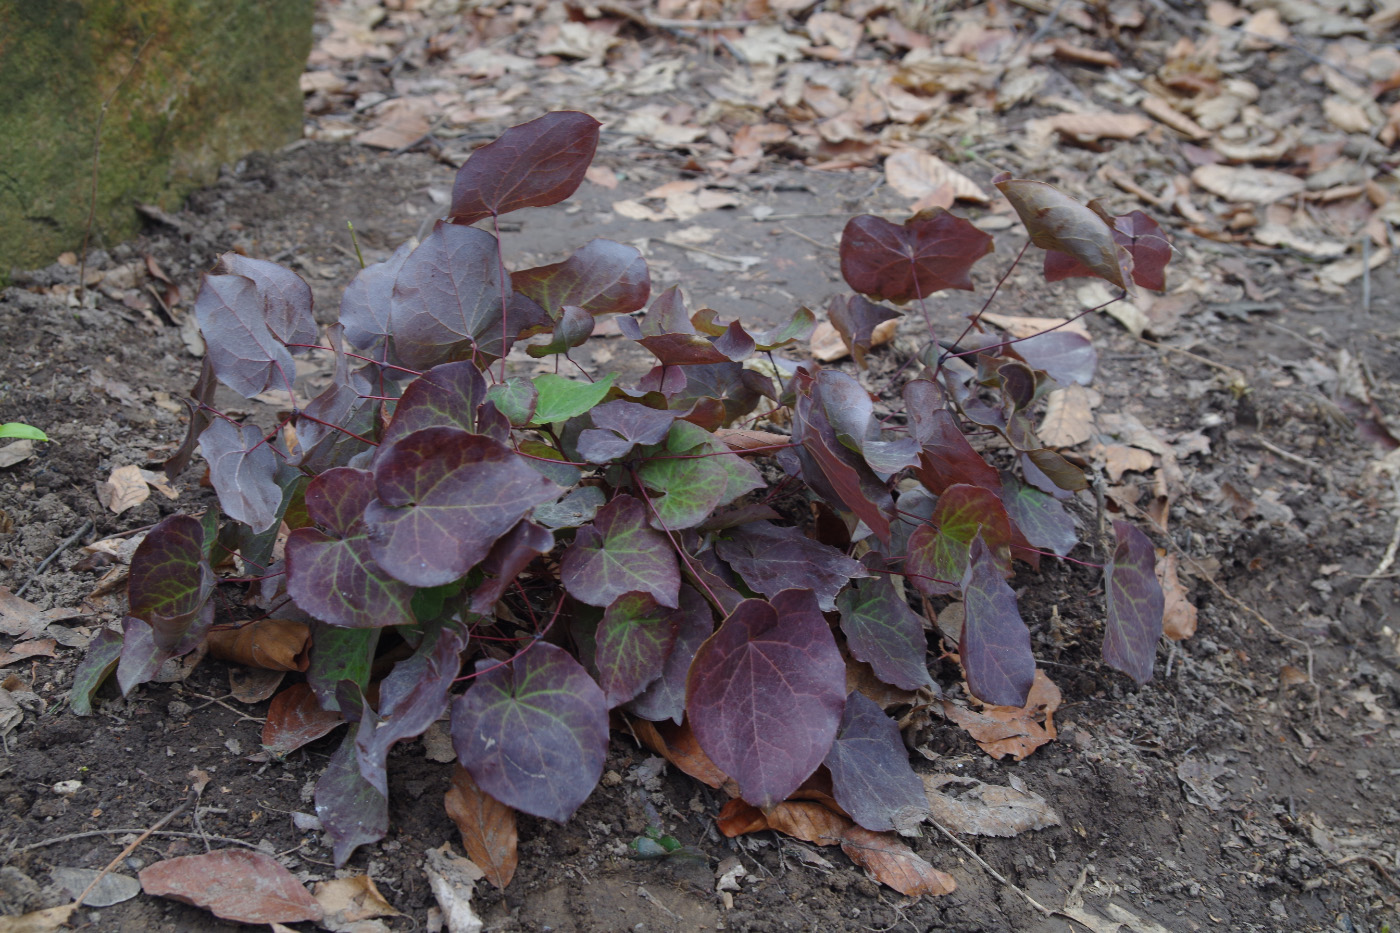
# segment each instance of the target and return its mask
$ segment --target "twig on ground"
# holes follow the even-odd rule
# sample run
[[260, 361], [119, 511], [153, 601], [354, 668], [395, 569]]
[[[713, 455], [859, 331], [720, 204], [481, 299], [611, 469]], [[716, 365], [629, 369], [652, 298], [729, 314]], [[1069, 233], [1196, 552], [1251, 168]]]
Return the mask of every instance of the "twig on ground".
[[35, 569], [15, 593], [17, 597], [22, 596], [29, 587], [48, 566], [64, 551], [75, 543], [93, 527], [92, 519], [86, 519], [78, 530], [60, 543]]
[[1235, 367], [1215, 361], [1182, 348], [1140, 337], [1135, 338], [1140, 342], [1158, 349], [1171, 351], [1185, 356], [1203, 364], [1230, 374], [1243, 384], [1245, 382], [1243, 372]]
[[1326, 472], [1325, 467], [1321, 464], [1281, 448], [1267, 440], [1257, 436], [1250, 436], [1242, 439], [1245, 443], [1254, 444], [1267, 450], [1286, 460], [1322, 473]]
[[150, 831], [139, 828], [117, 828], [79, 832], [56, 837], [25, 845], [11, 850], [4, 856], [5, 860], [25, 852], [80, 839], [146, 832], [150, 836], [158, 836], [203, 839], [241, 846], [262, 852], [260, 845], [236, 838], [181, 831], [160, 830]]
[[1031, 906], [1043, 915], [1049, 917], [1057, 912], [1040, 903], [1027, 892], [1003, 876], [993, 868], [979, 855], [936, 820], [930, 818], [929, 822], [940, 831], [966, 854], [974, 860], [997, 881], [1021, 895]]
[[1365, 854], [1354, 854], [1332, 862], [1333, 867], [1341, 867], [1358, 861], [1367, 863], [1375, 869], [1392, 887], [1400, 889], [1400, 883], [1380, 861], [1372, 856]]
[[1395, 499], [1396, 523], [1391, 539], [1375, 571], [1363, 578], [1356, 595], [1356, 604], [1359, 604], [1364, 590], [1373, 580], [1383, 578], [1394, 564], [1400, 548], [1400, 471], [1392, 472], [1392, 483]]
[[199, 795], [197, 791], [191, 790], [186, 799], [150, 828], [145, 830], [134, 840], [130, 843], [98, 873], [73, 903], [73, 907], [81, 906], [85, 899], [105, 876], [113, 870], [147, 838], [157, 831], [198, 800]]
[[830, 244], [824, 244], [814, 238], [809, 236], [786, 225], [781, 228], [786, 232], [803, 240], [821, 249], [834, 249], [835, 247]]

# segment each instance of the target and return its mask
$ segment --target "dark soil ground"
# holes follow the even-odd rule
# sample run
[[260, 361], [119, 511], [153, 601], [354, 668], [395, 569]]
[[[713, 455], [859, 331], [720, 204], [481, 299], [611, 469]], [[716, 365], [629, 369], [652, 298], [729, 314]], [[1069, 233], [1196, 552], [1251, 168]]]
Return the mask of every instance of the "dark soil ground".
[[[1007, 839], [964, 838], [1000, 879], [933, 830], [914, 847], [959, 884], [952, 895], [910, 901], [871, 881], [836, 849], [816, 850], [770, 832], [728, 841], [713, 828], [722, 796], [674, 771], [659, 775], [629, 736], [615, 736], [602, 786], [566, 827], [522, 817], [519, 872], [505, 893], [480, 883], [474, 905], [490, 930], [1061, 931], [1088, 927], [1036, 911], [1013, 885], [1047, 908], [1084, 903], [1106, 931], [1381, 931], [1396, 925], [1400, 847], [1396, 573], [1374, 577], [1400, 520], [1396, 462], [1376, 440], [1376, 419], [1395, 413], [1400, 369], [1400, 294], [1392, 267], [1373, 274], [1369, 309], [1356, 291], [1330, 296], [1295, 286], [1301, 262], [1284, 251], [1197, 240], [1178, 232], [1174, 277], [1203, 279], [1164, 349], [1134, 339], [1107, 316], [1087, 321], [1100, 353], [1099, 412], [1133, 416], [1180, 461], [1167, 531], [1155, 540], [1181, 556], [1181, 577], [1200, 618], [1195, 636], [1161, 647], [1156, 678], [1140, 690], [1097, 658], [1103, 623], [1096, 571], [1055, 561], [1015, 579], [1043, 668], [1064, 692], [1057, 739], [1020, 762], [989, 759], [957, 725], [936, 718], [917, 740], [934, 756], [915, 768], [1025, 786], [1052, 804], [1061, 825]], [[250, 157], [135, 241], [96, 251], [87, 262], [88, 300], [78, 302], [76, 263], [19, 273], [0, 297], [0, 418], [42, 426], [54, 441], [0, 472], [0, 584], [43, 608], [77, 608], [55, 653], [8, 663], [6, 686], [23, 717], [5, 729], [0, 769], [0, 914], [64, 902], [49, 876], [54, 867], [98, 868], [186, 797], [192, 768], [212, 777], [200, 802], [138, 848], [122, 869], [238, 843], [269, 851], [306, 882], [337, 876], [320, 831], [303, 829], [313, 786], [338, 738], [324, 739], [278, 762], [258, 756], [264, 704], [233, 699], [227, 665], [207, 660], [180, 678], [102, 700], [91, 718], [75, 717], [63, 702], [86, 637], [121, 615], [121, 595], [89, 597], [104, 569], [82, 570], [78, 547], [214, 501], [192, 467], [173, 502], [158, 493], [120, 516], [103, 507], [94, 490], [119, 465], [155, 469], [184, 433], [183, 397], [199, 369], [187, 341], [142, 289], [149, 256], [182, 290], [181, 321], [203, 273], [228, 248], [291, 265], [312, 285], [324, 323], [358, 266], [343, 225], [353, 220], [366, 260], [381, 258], [439, 214], [454, 168], [421, 152], [385, 153], [345, 143], [313, 142]], [[686, 175], [684, 156], [639, 151], [607, 135], [598, 160], [624, 178], [615, 192], [587, 183], [566, 209], [512, 214], [506, 251], [519, 262], [555, 261], [594, 235], [643, 245], [658, 285], [682, 281], [696, 306], [770, 325], [801, 303], [819, 309], [840, 286], [834, 238], [849, 213], [905, 207], [871, 172], [827, 173], [777, 166], [733, 183], [739, 207], [702, 214], [709, 254], [762, 257], [749, 269], [662, 242], [655, 223], [621, 218], [610, 205]], [[450, 771], [412, 740], [391, 755], [391, 832], [353, 857], [348, 872], [369, 874], [403, 916], [385, 921], [391, 930], [420, 930], [434, 901], [421, 868], [424, 851], [457, 838], [441, 804]], [[192, 906], [141, 896], [74, 916], [77, 927], [134, 932], [232, 929]], [[1018, 269], [993, 310], [1055, 315], [1074, 306], [1074, 285], [1046, 287], [1033, 269]], [[626, 845], [646, 828], [649, 811], [704, 859], [636, 861]], [[749, 873], [728, 910], [715, 890], [717, 864], [736, 855]], [[912, 319], [892, 346], [875, 352], [873, 370], [889, 373], [915, 345]], [[1156, 473], [1128, 473], [1110, 502], [1131, 499], [1135, 479], [1147, 505]], [[603, 369], [636, 367], [620, 342], [585, 363]], [[976, 307], [961, 298], [936, 304], [936, 326]], [[1003, 265], [1022, 241], [1009, 229], [997, 243]], [[88, 523], [78, 542], [39, 572], [40, 563]], [[1005, 266], [987, 263], [977, 277], [983, 293]], [[1370, 390], [1373, 411], [1354, 405], [1356, 378]]]

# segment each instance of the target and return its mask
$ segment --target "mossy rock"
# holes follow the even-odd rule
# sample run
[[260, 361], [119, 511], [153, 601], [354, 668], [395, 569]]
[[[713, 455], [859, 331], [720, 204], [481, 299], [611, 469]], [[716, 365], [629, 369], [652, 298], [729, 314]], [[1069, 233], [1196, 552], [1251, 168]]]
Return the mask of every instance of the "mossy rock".
[[92, 245], [111, 245], [133, 234], [139, 226], [138, 203], [174, 210], [186, 194], [216, 177], [220, 167], [256, 149], [273, 149], [300, 137], [303, 101], [297, 84], [311, 46], [314, 0], [0, 0], [0, 86], [6, 99], [0, 109], [0, 272], [46, 265], [62, 252], [82, 247], [92, 196], [94, 152], [101, 126]]

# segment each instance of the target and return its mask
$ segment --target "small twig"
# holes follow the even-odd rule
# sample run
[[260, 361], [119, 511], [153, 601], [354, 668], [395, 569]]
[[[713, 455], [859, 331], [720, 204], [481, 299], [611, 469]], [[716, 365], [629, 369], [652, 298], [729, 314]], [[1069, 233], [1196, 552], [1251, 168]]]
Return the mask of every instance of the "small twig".
[[803, 240], [821, 249], [834, 249], [835, 247], [830, 244], [824, 244], [817, 240], [801, 232], [784, 225], [782, 229], [786, 232]]
[[1325, 468], [1320, 464], [1281, 448], [1267, 440], [1257, 436], [1252, 436], [1241, 439], [1246, 443], [1254, 444], [1267, 450], [1286, 460], [1317, 471], [1325, 473]]
[[22, 596], [40, 574], [64, 551], [75, 543], [93, 527], [92, 519], [87, 519], [78, 530], [60, 543], [35, 569], [15, 593], [17, 597]]
[[1381, 862], [1372, 856], [1365, 854], [1356, 854], [1331, 862], [1336, 867], [1341, 867], [1354, 862], [1364, 862], [1370, 865], [1393, 887], [1400, 889], [1400, 883]]
[[157, 836], [203, 839], [241, 846], [255, 850], [262, 851], [259, 845], [240, 839], [215, 835], [203, 835], [191, 832], [166, 830], [150, 831], [139, 828], [119, 828], [115, 829], [87, 831], [69, 834], [15, 848], [5, 855], [6, 860], [14, 856], [28, 851], [82, 839], [132, 833], [146, 832], [150, 835]]
[[1362, 593], [1368, 584], [1374, 580], [1384, 577], [1395, 562], [1397, 555], [1400, 550], [1400, 473], [1392, 474], [1392, 484], [1395, 496], [1396, 524], [1390, 541], [1375, 571], [1363, 578], [1356, 596], [1356, 601], [1359, 606]]
[[74, 907], [81, 906], [85, 899], [105, 876], [111, 872], [151, 835], [169, 822], [198, 799], [199, 795], [197, 791], [191, 790], [184, 801], [150, 828], [145, 830], [106, 865], [73, 902]]
[[929, 822], [970, 857], [974, 860], [997, 881], [1021, 895], [1032, 907], [1048, 918], [1057, 912], [1040, 903], [1024, 890], [1000, 874], [993, 868], [979, 855], [936, 820], [929, 818]]
[[1243, 384], [1245, 382], [1243, 372], [1235, 367], [1218, 362], [1184, 349], [1138, 336], [1136, 339], [1140, 342], [1152, 347], [1163, 350], [1168, 350], [1185, 356], [1203, 364], [1230, 374]]

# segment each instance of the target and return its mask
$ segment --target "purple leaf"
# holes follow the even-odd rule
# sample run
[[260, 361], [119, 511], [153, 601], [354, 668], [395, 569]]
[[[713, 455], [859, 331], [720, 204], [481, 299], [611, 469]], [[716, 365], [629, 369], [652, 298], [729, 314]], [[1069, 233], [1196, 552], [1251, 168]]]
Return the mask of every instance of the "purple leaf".
[[887, 576], [877, 575], [871, 579], [856, 581], [840, 593], [836, 600], [851, 655], [867, 663], [881, 680], [905, 690], [915, 690], [933, 684], [926, 665], [927, 644], [922, 619], [911, 610]]
[[1006, 476], [1000, 492], [1000, 497], [1012, 521], [1032, 546], [1045, 549], [1063, 557], [1078, 543], [1074, 520], [1059, 501], [1029, 486], [1021, 484], [1010, 476]]
[[481, 565], [485, 578], [472, 593], [469, 611], [481, 615], [491, 615], [494, 607], [522, 570], [538, 556], [551, 550], [554, 543], [553, 533], [528, 521], [521, 521], [510, 532], [498, 539]]
[[151, 626], [135, 616], [125, 616], [122, 621], [123, 630], [120, 655], [116, 669], [117, 683], [123, 697], [127, 696], [134, 687], [151, 680], [164, 662], [172, 657], [170, 650], [157, 647], [154, 641]]
[[694, 527], [708, 518], [714, 509], [765, 485], [756, 468], [731, 451], [710, 432], [684, 421], [676, 421], [671, 427], [665, 448], [644, 461], [637, 473], [646, 487], [660, 494], [651, 499], [651, 506], [655, 511], [654, 526], [672, 530]]
[[836, 609], [835, 597], [851, 578], [868, 576], [866, 570], [860, 563], [832, 547], [805, 537], [795, 528], [778, 526], [759, 520], [725, 532], [715, 546], [717, 553], [744, 581], [751, 589], [772, 598], [788, 588], [811, 589], [823, 612]]
[[842, 275], [852, 289], [876, 300], [889, 300], [902, 303], [950, 288], [971, 290], [970, 267], [993, 249], [992, 238], [966, 220], [935, 208], [912, 217], [901, 226], [871, 215], [862, 215], [851, 219], [843, 231], [840, 247]]
[[600, 464], [622, 457], [638, 444], [653, 445], [663, 441], [680, 412], [655, 408], [624, 400], [616, 400], [594, 407], [590, 413], [595, 428], [583, 430], [578, 439], [578, 452], [591, 462]]
[[855, 690], [847, 697], [837, 736], [824, 762], [831, 773], [834, 798], [860, 826], [876, 832], [897, 831], [911, 834], [928, 814], [928, 802], [922, 782], [910, 766], [908, 753], [897, 726], [874, 701]]
[[805, 370], [799, 370], [793, 381], [796, 398], [793, 408], [793, 441], [800, 445], [793, 452], [801, 466], [802, 477], [812, 489], [831, 504], [852, 512], [883, 541], [889, 540], [889, 514], [893, 508], [893, 501], [886, 486], [857, 453], [842, 446], [827, 418], [816, 391], [816, 380]]
[[372, 556], [389, 574], [418, 587], [438, 586], [458, 579], [485, 557], [495, 540], [513, 527], [533, 506], [556, 499], [562, 490], [533, 469], [508, 448], [493, 439], [441, 426], [416, 432], [380, 452], [373, 469], [378, 497], [365, 510]]
[[476, 683], [453, 704], [451, 732], [458, 759], [482, 789], [497, 800], [520, 811], [563, 823], [582, 805], [601, 776], [608, 743], [608, 714], [603, 692], [580, 665], [561, 648], [538, 641], [507, 666], [486, 660], [478, 661]]
[[874, 328], [885, 321], [902, 317], [901, 312], [881, 305], [874, 304], [862, 296], [835, 296], [828, 307], [828, 318], [860, 369], [866, 369], [865, 357], [871, 346]]
[[577, 306], [592, 315], [632, 312], [644, 307], [650, 295], [650, 277], [646, 262], [637, 248], [601, 238], [592, 240], [563, 262], [515, 272], [511, 278], [515, 289], [533, 300], [554, 318], [564, 306]]
[[970, 693], [987, 704], [1020, 707], [1024, 706], [1035, 675], [1035, 662], [1031, 649], [1029, 631], [1020, 616], [1014, 592], [1004, 580], [1001, 567], [979, 536], [973, 541], [966, 571], [962, 578], [964, 620], [959, 642], [959, 655]]
[[[639, 343], [667, 366], [688, 366], [730, 363], [734, 360], [724, 351], [744, 348], [731, 346], [737, 338], [731, 338], [730, 344], [722, 348], [711, 338], [698, 333], [687, 314], [678, 286], [673, 286], [656, 298], [640, 324], [630, 317], [620, 317], [617, 324], [623, 335]], [[748, 352], [753, 352], [751, 339], [747, 345]]]
[[722, 771], [737, 780], [742, 797], [753, 806], [769, 809], [785, 799], [823, 762], [836, 735], [844, 700], [844, 665], [833, 636], [810, 590], [785, 590], [768, 601], [750, 598], [739, 605], [697, 652], [688, 678], [686, 705], [689, 722], [702, 749]]
[[264, 317], [262, 300], [254, 280], [240, 275], [205, 275], [194, 309], [197, 320], [206, 342], [208, 358], [217, 379], [248, 399], [272, 386], [290, 389], [295, 372], [292, 358], [286, 347], [273, 335]]
[[551, 529], [576, 528], [591, 522], [598, 511], [606, 502], [605, 492], [595, 486], [585, 486], [574, 489], [556, 503], [547, 503], [536, 507], [532, 512], [534, 520]]
[[381, 450], [386, 450], [398, 441], [419, 430], [441, 427], [454, 428], [471, 433], [476, 431], [476, 410], [487, 398], [486, 384], [479, 369], [470, 360], [439, 364], [408, 385], [395, 407], [393, 418], [385, 430], [381, 443]]
[[197, 438], [213, 418], [211, 411], [218, 383], [208, 353], [201, 364], [201, 372], [185, 403], [191, 408], [185, 436], [176, 452], [161, 465], [168, 479], [173, 482], [187, 469], [197, 446]]
[[212, 619], [212, 605], [208, 601], [216, 581], [205, 555], [205, 532], [200, 520], [186, 515], [171, 515], [155, 526], [137, 548], [131, 560], [128, 588], [130, 614], [151, 626], [153, 643], [159, 648], [176, 651], [178, 655], [193, 649], [194, 643], [179, 650], [193, 628], [209, 625], [207, 619]]
[[221, 255], [219, 262], [222, 271], [246, 277], [254, 282], [262, 304], [263, 319], [273, 336], [282, 344], [317, 344], [318, 332], [313, 313], [313, 297], [311, 289], [298, 274], [273, 262], [247, 257], [231, 251]]
[[339, 320], [344, 329], [345, 339], [358, 350], [367, 353], [392, 333], [391, 312], [394, 284], [405, 261], [412, 251], [412, 244], [407, 242], [399, 247], [389, 259], [363, 267], [343, 293]]
[[714, 625], [712, 610], [702, 595], [690, 586], [681, 586], [679, 608], [670, 611], [669, 620], [675, 631], [674, 642], [660, 670], [660, 675], [627, 705], [628, 712], [643, 719], [658, 721], [670, 719], [679, 725], [684, 717], [686, 681], [691, 664], [701, 644], [713, 633]]
[[842, 445], [860, 453], [868, 466], [879, 473], [895, 473], [918, 462], [918, 443], [912, 438], [881, 440], [881, 429], [874, 415], [873, 401], [869, 393], [850, 375], [837, 370], [824, 370], [817, 374], [817, 389], [828, 421]]
[[613, 708], [632, 699], [661, 675], [664, 662], [674, 647], [678, 627], [670, 618], [679, 611], [660, 606], [648, 593], [632, 592], [618, 597], [606, 610], [596, 632], [595, 663], [608, 708]]
[[343, 329], [339, 324], [327, 327], [327, 336], [336, 357], [335, 372], [331, 383], [324, 391], [305, 406], [296, 422], [297, 439], [300, 446], [295, 464], [316, 474], [347, 463], [370, 446], [363, 438], [371, 441], [377, 430], [380, 402], [365, 398], [375, 394], [362, 371], [350, 372], [349, 359], [341, 345]]
[[680, 367], [661, 367], [668, 374], [679, 373], [682, 384], [669, 394], [671, 407], [679, 411], [692, 408], [696, 402], [706, 399], [717, 400], [723, 407], [722, 422], [728, 424], [749, 413], [756, 407], [761, 397], [752, 377], [759, 377], [760, 374], [746, 370], [738, 363], [728, 361], [716, 364]]
[[100, 629], [88, 646], [83, 658], [76, 668], [68, 695], [69, 707], [76, 716], [87, 716], [92, 714], [92, 698], [95, 692], [116, 668], [123, 649], [123, 635], [105, 627]]
[[358, 846], [379, 840], [388, 832], [388, 798], [362, 777], [358, 760], [357, 739], [361, 724], [352, 724], [351, 728], [327, 765], [316, 785], [314, 795], [316, 814], [332, 841], [334, 861], [337, 867], [344, 865]]
[[312, 646], [306, 678], [322, 709], [329, 711], [339, 711], [340, 707], [337, 697], [337, 687], [343, 681], [347, 681], [362, 691], [368, 687], [372, 664], [380, 633], [379, 628], [349, 629], [317, 622], [312, 625]]
[[1033, 368], [1043, 371], [1058, 383], [1086, 385], [1091, 384], [1097, 365], [1097, 354], [1091, 342], [1084, 336], [1063, 330], [1056, 330], [1035, 335], [1017, 342], [1010, 347]]
[[[1040, 476], [1048, 480], [1060, 489], [1072, 492], [1088, 489], [1088, 480], [1083, 470], [1075, 466], [1060, 454], [1048, 448], [1023, 449], [1023, 466], [1028, 462], [1036, 467]], [[1043, 486], [1027, 468], [1027, 479], [1045, 491]]]
[[755, 348], [760, 351], [770, 351], [795, 342], [799, 343], [807, 341], [816, 327], [816, 318], [812, 311], [805, 307], [798, 307], [787, 322], [767, 332], [754, 335]]
[[496, 216], [526, 207], [548, 206], [565, 200], [577, 190], [596, 152], [601, 124], [586, 114], [570, 111], [557, 111], [508, 129], [497, 139], [473, 152], [456, 176], [451, 207], [451, 219], [454, 224], [470, 224], [489, 216]]
[[1053, 186], [1043, 182], [1010, 178], [1010, 174], [1005, 173], [992, 180], [1019, 215], [1035, 246], [1069, 254], [1091, 274], [1128, 290], [1132, 258], [1128, 251], [1115, 242], [1111, 221], [1092, 207], [1080, 203]]
[[967, 441], [953, 416], [943, 408], [930, 411], [915, 405], [920, 390], [912, 388], [922, 383], [916, 380], [905, 387], [905, 400], [915, 438], [921, 446], [919, 464], [915, 474], [934, 495], [940, 495], [950, 486], [959, 484], [974, 485], [993, 490], [1000, 489], [1001, 476]]
[[210, 479], [218, 495], [221, 509], [230, 517], [251, 526], [255, 532], [266, 531], [277, 519], [284, 492], [276, 482], [278, 460], [270, 445], [264, 442], [262, 430], [253, 425], [241, 425], [222, 418], [215, 418], [200, 436], [200, 449], [210, 467]]
[[[1132, 279], [1138, 286], [1158, 291], [1165, 290], [1164, 270], [1171, 257], [1171, 246], [1157, 223], [1141, 211], [1133, 211], [1126, 215], [1110, 216], [1099, 200], [1094, 200], [1088, 206], [1110, 226], [1114, 241], [1132, 257]], [[1047, 249], [1044, 262], [1044, 278], [1049, 283], [1072, 277], [1093, 276], [1097, 274], [1070, 254]]]
[[[420, 370], [459, 359], [473, 358], [480, 366], [504, 355], [522, 328], [521, 310], [512, 299], [505, 321], [502, 312], [502, 294], [510, 298], [511, 292], [503, 276], [496, 239], [481, 229], [438, 222], [433, 230], [405, 260], [394, 285], [389, 321], [395, 349], [406, 365]], [[502, 326], [506, 327], [506, 347], [502, 350]]]
[[1005, 576], [1010, 574], [1011, 524], [1005, 508], [996, 493], [981, 487], [959, 484], [948, 487], [938, 499], [930, 524], [919, 527], [911, 537], [905, 569], [914, 585], [928, 597], [956, 592], [967, 568], [971, 546], [979, 535]]
[[1140, 684], [1146, 683], [1152, 676], [1157, 644], [1162, 635], [1165, 598], [1155, 571], [1155, 553], [1152, 543], [1142, 531], [1125, 522], [1115, 521], [1113, 525], [1116, 542], [1113, 558], [1105, 569], [1105, 590], [1107, 602], [1107, 619], [1102, 655], [1109, 665], [1127, 674]]
[[525, 348], [529, 356], [536, 359], [555, 354], [567, 354], [570, 350], [585, 344], [594, 331], [595, 320], [585, 309], [571, 305], [564, 305], [559, 318], [554, 324], [552, 341], [544, 345], [531, 345]]
[[564, 552], [560, 568], [560, 579], [569, 594], [589, 605], [606, 607], [625, 592], [648, 592], [663, 606], [676, 607], [680, 581], [676, 556], [666, 535], [649, 527], [647, 509], [641, 501], [621, 493], [599, 511], [592, 524], [579, 529], [571, 546]]
[[367, 529], [363, 520], [365, 509], [375, 498], [373, 473], [347, 468], [335, 468], [315, 478], [306, 489], [306, 504], [312, 520], [326, 531], [306, 527], [293, 530], [286, 541], [287, 591], [298, 607], [314, 617], [332, 625], [354, 628], [365, 628], [412, 624], [415, 620], [410, 605], [416, 588], [391, 576], [372, 556]]
[[357, 758], [361, 776], [382, 794], [388, 796], [387, 757], [393, 745], [404, 739], [420, 735], [446, 710], [452, 685], [461, 668], [460, 654], [466, 644], [466, 636], [453, 624], [428, 627], [414, 654], [397, 664], [380, 684], [378, 713], [366, 704], [356, 737]]

